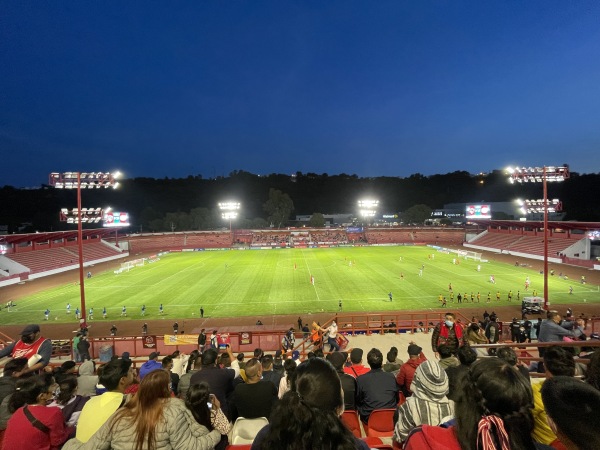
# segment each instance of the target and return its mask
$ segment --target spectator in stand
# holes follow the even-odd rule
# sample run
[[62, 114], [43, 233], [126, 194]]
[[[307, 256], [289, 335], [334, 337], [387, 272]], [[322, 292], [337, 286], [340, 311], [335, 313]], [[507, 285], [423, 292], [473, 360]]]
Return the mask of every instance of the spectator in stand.
[[84, 406], [90, 398], [77, 394], [77, 377], [74, 375], [67, 375], [69, 376], [64, 376], [58, 384], [58, 393], [54, 401], [49, 406], [57, 407], [61, 409], [67, 426], [76, 426], [82, 410]]
[[60, 448], [74, 431], [73, 427], [66, 427], [61, 409], [45, 406], [53, 400], [57, 386], [51, 374], [30, 377], [19, 380], [16, 385], [16, 390], [9, 400], [9, 410], [12, 414], [7, 424], [3, 440], [3, 449], [18, 450], [43, 449], [56, 450]]
[[477, 353], [468, 344], [459, 348], [457, 355], [461, 365], [449, 367], [445, 370], [448, 376], [449, 386], [448, 399], [455, 400], [458, 383], [462, 376], [468, 373], [470, 367], [477, 359]]
[[454, 355], [457, 352], [458, 348], [466, 343], [466, 339], [462, 327], [456, 323], [455, 313], [446, 313], [444, 322], [439, 323], [434, 329], [432, 336], [432, 348], [436, 355], [436, 357], [439, 357], [438, 347], [443, 344], [448, 345]]
[[292, 383], [292, 388], [275, 407], [270, 423], [259, 432], [252, 445], [252, 450], [316, 449], [365, 450], [369, 448], [367, 444], [354, 436], [339, 418], [344, 409], [344, 404], [340, 379], [331, 363], [319, 358], [312, 358], [299, 365]]
[[392, 347], [386, 356], [387, 363], [383, 365], [383, 370], [386, 372], [390, 372], [396, 376], [403, 362], [397, 358], [398, 354], [398, 351], [396, 347]]
[[461, 377], [455, 408], [456, 425], [449, 428], [425, 425], [411, 433], [405, 445], [404, 450], [446, 449], [451, 450], [534, 450], [551, 449], [546, 446], [536, 445], [531, 438], [533, 423], [531, 412], [533, 404], [531, 388], [528, 382], [509, 364], [496, 358], [482, 358], [471, 365], [470, 376]]
[[10, 356], [13, 358], [28, 358], [28, 365], [23, 368], [20, 372], [16, 372], [14, 376], [19, 377], [22, 375], [30, 373], [36, 373], [46, 367], [50, 361], [52, 350], [52, 345], [50, 340], [42, 337], [39, 325], [35, 324], [31, 324], [26, 326], [20, 334], [21, 336], [20, 340], [14, 342], [8, 345], [0, 351], [0, 358]]
[[16, 373], [20, 373], [27, 364], [27, 358], [15, 358], [7, 362], [4, 368], [2, 377], [0, 377], [0, 449], [2, 442], [2, 438], [8, 422], [12, 414], [9, 410], [9, 402], [16, 389], [17, 380], [33, 376], [33, 374], [29, 374], [23, 375], [19, 378], [15, 376]]
[[366, 423], [372, 411], [378, 409], [395, 408], [398, 402], [398, 396], [399, 388], [393, 375], [382, 370], [383, 360], [383, 356], [380, 350], [372, 348], [367, 355], [367, 361], [370, 367], [370, 371], [358, 377], [357, 378], [357, 407], [361, 420]]
[[595, 351], [591, 356], [585, 375], [585, 381], [592, 386], [598, 390], [600, 390], [600, 351]]
[[160, 352], [153, 352], [149, 354], [149, 358], [141, 367], [139, 373], [140, 380], [144, 378], [147, 374], [155, 370], [162, 369], [162, 364], [158, 360], [158, 356], [160, 356]]
[[286, 359], [284, 363], [284, 376], [281, 378], [278, 391], [278, 397], [279, 399], [283, 398], [284, 394], [291, 389], [291, 382], [295, 371], [298, 366], [294, 360], [290, 359]]
[[210, 431], [205, 427], [197, 423], [192, 414], [181, 400], [176, 398], [171, 398], [171, 392], [168, 385], [170, 378], [168, 372], [161, 370], [156, 370], [145, 376], [136, 395], [113, 415], [108, 420], [90, 439], [84, 446], [76, 440], [69, 440], [63, 450], [70, 450], [82, 448], [89, 449], [112, 449], [117, 450], [150, 448], [159, 449], [203, 450], [213, 449], [221, 439], [221, 433], [216, 430]]
[[79, 375], [77, 379], [77, 391], [80, 395], [85, 396], [93, 396], [97, 394], [95, 388], [98, 381], [98, 377], [95, 373], [95, 364], [93, 360], [88, 360], [79, 365]]
[[514, 350], [510, 347], [501, 347], [497, 349], [496, 356], [501, 359], [507, 362], [512, 366], [518, 369], [523, 376], [529, 380], [530, 378], [529, 370], [526, 365], [518, 361], [518, 358]]
[[[562, 449], [561, 444], [556, 435], [549, 426], [545, 405], [542, 400], [541, 391], [543, 383], [533, 383], [532, 387], [534, 403], [533, 415], [534, 419], [534, 428], [532, 432], [532, 437], [538, 442], [558, 448]], [[561, 347], [555, 346], [547, 347], [543, 357], [546, 368], [546, 373], [547, 379], [557, 376], [564, 376], [573, 377], [575, 374], [575, 361], [572, 354]]]
[[[495, 344], [499, 342], [500, 336], [500, 330], [499, 326], [497, 322], [497, 318], [496, 314], [492, 313], [489, 318], [489, 322], [486, 326], [484, 334], [490, 344]], [[495, 349], [491, 348], [487, 351], [489, 355], [495, 355]]]
[[356, 378], [359, 376], [369, 372], [370, 369], [362, 365], [363, 350], [359, 348], [353, 348], [350, 353], [350, 357], [351, 365], [348, 367], [344, 367], [344, 372]]
[[201, 329], [198, 339], [198, 349], [200, 353], [203, 353], [205, 348], [206, 344], [207, 337], [205, 333], [205, 328]]
[[[564, 337], [576, 338], [576, 332], [568, 330], [559, 325], [562, 321], [561, 315], [555, 311], [549, 311], [546, 320], [542, 321], [538, 338], [538, 342], [542, 343], [551, 342], [561, 342]], [[543, 358], [546, 349], [543, 347], [539, 347], [539, 356]], [[544, 371], [544, 363], [538, 363], [538, 372], [543, 373]]]
[[394, 416], [395, 427], [394, 432], [394, 440], [400, 443], [404, 442], [413, 428], [426, 424], [435, 426], [453, 419], [454, 413], [454, 403], [447, 398], [449, 387], [448, 377], [444, 369], [435, 361], [425, 361], [417, 367], [411, 387], [413, 394], [397, 410]]
[[204, 426], [210, 431], [214, 429], [218, 430], [222, 436], [221, 440], [215, 449], [220, 450], [226, 448], [228, 443], [227, 435], [231, 430], [231, 425], [227, 418], [222, 412], [218, 399], [211, 393], [207, 383], [202, 382], [196, 385], [191, 386], [187, 392], [185, 398], [186, 407], [191, 411], [197, 423]]
[[230, 368], [221, 368], [216, 365], [218, 354], [217, 349], [211, 348], [205, 351], [201, 356], [202, 369], [192, 375], [190, 382], [191, 385], [197, 384], [204, 381], [209, 385], [211, 391], [218, 399], [224, 413], [229, 419], [229, 406], [227, 400], [233, 391], [234, 386], [233, 382], [237, 375], [234, 369]]
[[278, 390], [280, 381], [283, 375], [273, 370], [273, 355], [265, 355], [262, 360], [261, 365], [262, 363], [262, 379], [266, 381], [270, 381]]
[[[466, 337], [468, 345], [476, 345], [485, 344], [489, 343], [488, 339], [485, 335], [485, 332], [477, 322], [471, 322], [467, 328]], [[477, 349], [476, 352], [481, 356], [485, 356], [487, 353], [486, 349]]]
[[405, 397], [409, 397], [412, 393], [410, 387], [415, 372], [418, 366], [423, 362], [427, 360], [420, 347], [411, 341], [407, 349], [409, 358], [401, 367], [396, 377], [396, 381], [401, 391]]
[[589, 385], [571, 377], [556, 376], [546, 380], [542, 386], [541, 393], [543, 402], [546, 406], [546, 410], [550, 427], [567, 449], [572, 450], [596, 450], [600, 448], [600, 414], [600, 392]]
[[178, 398], [185, 399], [187, 392], [190, 388], [191, 384], [191, 377], [197, 372], [201, 369], [202, 362], [200, 357], [194, 358], [194, 365], [193, 369], [186, 373], [180, 378], [177, 389]]
[[245, 370], [247, 381], [236, 386], [231, 400], [232, 412], [232, 420], [238, 417], [253, 418], [264, 417], [269, 418], [273, 406], [277, 400], [277, 389], [273, 383], [262, 379], [262, 363], [257, 359], [253, 358], [247, 362]]
[[334, 352], [328, 355], [328, 359], [334, 367], [340, 378], [344, 395], [344, 406], [345, 410], [356, 410], [356, 402], [357, 382], [355, 378], [347, 374], [343, 371], [347, 358], [346, 354], [341, 352]]
[[168, 372], [171, 380], [170, 384], [170, 388], [174, 394], [175, 392], [176, 394], [179, 381], [179, 375], [172, 372], [173, 366], [173, 360], [171, 356], [167, 356], [162, 359], [161, 363], [162, 369]]
[[173, 363], [172, 373], [177, 374], [179, 378], [185, 373], [190, 356], [180, 352], [181, 351], [177, 350], [170, 355], [172, 359]]
[[440, 358], [438, 362], [442, 369], [446, 369], [450, 367], [455, 367], [461, 364], [458, 358], [453, 355], [452, 350], [448, 345], [443, 344], [438, 347], [438, 350]]
[[133, 382], [134, 374], [131, 360], [116, 359], [111, 361], [103, 366], [100, 372], [99, 381], [106, 388], [106, 392], [90, 399], [83, 408], [79, 418], [76, 437], [81, 442], [87, 442], [90, 438], [108, 419], [115, 411], [125, 404], [127, 398], [124, 393], [127, 387]]
[[273, 370], [278, 373], [283, 377], [284, 369], [283, 365], [284, 361], [282, 357], [282, 351], [280, 350], [276, 350], [275, 355], [273, 361]]

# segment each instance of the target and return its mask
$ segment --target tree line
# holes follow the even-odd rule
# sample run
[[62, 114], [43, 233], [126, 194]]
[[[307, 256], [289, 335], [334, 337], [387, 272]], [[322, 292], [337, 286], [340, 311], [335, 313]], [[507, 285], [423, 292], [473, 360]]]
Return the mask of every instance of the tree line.
[[[510, 185], [503, 170], [484, 174], [473, 174], [463, 171], [427, 176], [417, 173], [407, 177], [361, 177], [345, 174], [334, 175], [298, 172], [292, 175], [274, 174], [263, 176], [240, 170], [226, 176], [206, 179], [199, 175], [185, 178], [132, 178], [123, 180], [119, 189], [82, 191], [83, 207], [111, 207], [115, 211], [127, 211], [130, 215], [132, 226], [130, 232], [205, 230], [228, 227], [229, 223], [223, 219], [217, 205], [220, 201], [235, 200], [241, 203], [240, 217], [235, 222], [235, 228], [287, 227], [297, 214], [314, 214], [311, 225], [318, 226], [323, 223], [323, 214], [357, 214], [357, 200], [366, 197], [374, 197], [380, 201], [379, 212], [387, 214], [403, 214], [406, 222], [420, 221], [427, 212], [449, 203], [511, 201], [517, 198], [541, 199], [542, 185], [529, 183]], [[42, 185], [39, 189], [19, 189], [9, 186], [0, 187], [0, 225], [8, 226], [8, 233], [72, 229], [71, 225], [59, 221], [59, 209], [76, 207], [75, 192]], [[565, 220], [600, 221], [600, 198], [594, 194], [600, 191], [600, 174], [585, 174], [571, 173], [571, 177], [563, 183], [549, 183], [549, 198], [558, 198], [562, 201], [566, 215]]]

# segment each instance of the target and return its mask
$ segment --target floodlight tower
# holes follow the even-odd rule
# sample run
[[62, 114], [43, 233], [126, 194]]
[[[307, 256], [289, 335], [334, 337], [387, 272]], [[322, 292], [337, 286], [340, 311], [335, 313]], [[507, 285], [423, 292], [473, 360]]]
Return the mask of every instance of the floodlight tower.
[[230, 233], [232, 242], [233, 244], [232, 221], [238, 217], [238, 212], [241, 206], [240, 202], [230, 201], [220, 202], [218, 204], [219, 209], [222, 211], [221, 215], [223, 219], [228, 220], [230, 225]]
[[542, 167], [522, 167], [508, 168], [507, 171], [510, 176], [509, 180], [511, 183], [518, 182], [541, 182], [543, 185], [543, 196], [542, 205], [544, 216], [544, 305], [544, 309], [548, 310], [549, 301], [548, 296], [548, 216], [549, 208], [547, 190], [547, 182], [555, 181], [559, 182], [569, 178], [569, 170], [568, 166], [559, 167], [551, 166], [544, 166]]
[[[117, 188], [119, 184], [116, 180], [122, 175], [118, 172], [113, 173], [105, 172], [67, 172], [63, 173], [51, 173], [49, 177], [49, 185], [59, 189], [76, 189], [77, 193], [77, 197], [76, 220], [75, 218], [78, 228], [78, 251], [79, 265], [80, 287], [81, 313], [80, 325], [82, 328], [87, 326], [86, 319], [87, 315], [85, 303], [84, 273], [82, 219], [81, 194], [81, 189]], [[76, 210], [73, 210], [74, 215]]]
[[377, 208], [379, 204], [379, 200], [371, 199], [363, 199], [358, 201], [359, 214], [367, 220], [367, 224], [370, 218], [374, 217], [377, 211]]

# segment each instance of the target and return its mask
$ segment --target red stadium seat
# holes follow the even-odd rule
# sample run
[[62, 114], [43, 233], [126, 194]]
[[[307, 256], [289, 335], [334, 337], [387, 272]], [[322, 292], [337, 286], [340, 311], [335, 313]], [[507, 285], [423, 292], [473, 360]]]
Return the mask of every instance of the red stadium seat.
[[371, 414], [369, 418], [366, 430], [367, 436], [384, 437], [393, 437], [394, 427], [393, 417], [396, 409], [382, 409], [380, 410], [374, 410]]
[[357, 412], [353, 410], [345, 410], [342, 415], [341, 418], [344, 423], [350, 430], [354, 435], [356, 437], [360, 438], [363, 436], [360, 422], [359, 417]]

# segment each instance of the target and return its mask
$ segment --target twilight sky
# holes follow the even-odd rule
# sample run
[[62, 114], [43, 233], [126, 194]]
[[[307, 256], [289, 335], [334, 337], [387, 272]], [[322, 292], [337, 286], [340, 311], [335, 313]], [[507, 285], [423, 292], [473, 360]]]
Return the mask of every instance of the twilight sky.
[[353, 1], [349, 0], [197, 1], [0, 1], [0, 185], [37, 186], [53, 171], [103, 171], [120, 169], [127, 176], [171, 177], [228, 175], [232, 170], [245, 170], [256, 174], [306, 172], [368, 176], [405, 176], [419, 172], [427, 175], [462, 170], [481, 172], [516, 165], [570, 164], [573, 172], [600, 172], [600, 6], [598, 0], [458, 1]]

